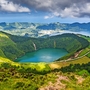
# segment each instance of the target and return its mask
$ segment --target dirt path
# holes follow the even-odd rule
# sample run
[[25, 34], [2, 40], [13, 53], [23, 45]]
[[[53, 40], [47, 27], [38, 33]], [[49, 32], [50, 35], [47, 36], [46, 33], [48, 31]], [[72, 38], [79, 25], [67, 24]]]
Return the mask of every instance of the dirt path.
[[90, 51], [87, 52], [87, 53], [82, 56], [74, 58], [75, 59], [70, 59], [57, 61], [55, 62], [64, 62], [76, 60], [82, 58], [90, 53]]
[[85, 79], [80, 76], [75, 76], [75, 77], [77, 80], [77, 84], [82, 84], [82, 83]]
[[[72, 73], [71, 72], [70, 76], [63, 75], [57, 74], [56, 77], [57, 75], [56, 82], [55, 83], [49, 82], [47, 86], [42, 86], [39, 90], [75, 90], [75, 88], [73, 89], [73, 82], [75, 84], [76, 82], [76, 85], [82, 85], [82, 84], [85, 79], [86, 78], [81, 77], [83, 76], [76, 75]], [[72, 79], [69, 79], [73, 76], [74, 76], [76, 80], [74, 80], [75, 82], [72, 81]], [[67, 88], [68, 83], [69, 83], [69, 87]], [[70, 85], [71, 83], [72, 85], [72, 86]], [[69, 88], [72, 87], [72, 89]], [[65, 83], [64, 84], [64, 82], [65, 82]]]
[[57, 78], [55, 83], [49, 82], [48, 86], [40, 88], [39, 90], [63, 90], [61, 89], [65, 90], [66, 86], [66, 85], [61, 82], [63, 80], [68, 82], [70, 80], [66, 77], [68, 76], [57, 75]]

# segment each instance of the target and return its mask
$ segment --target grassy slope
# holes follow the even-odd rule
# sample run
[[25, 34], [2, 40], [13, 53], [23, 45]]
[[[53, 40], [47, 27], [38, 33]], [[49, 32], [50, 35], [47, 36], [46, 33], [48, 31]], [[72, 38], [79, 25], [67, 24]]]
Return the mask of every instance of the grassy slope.
[[7, 57], [11, 59], [11, 60], [15, 59], [19, 54], [20, 56], [20, 52], [21, 54], [23, 53], [19, 50], [18, 49], [16, 43], [10, 39], [10, 37], [2, 32], [0, 32], [0, 43], [1, 41], [0, 46], [0, 56], [5, 57]]
[[[6, 77], [3, 79], [5, 81], [1, 82], [0, 83], [0, 90], [47, 90], [44, 88], [48, 88], [48, 90], [49, 90], [50, 87], [50, 90], [53, 90], [53, 89], [56, 90], [56, 89], [53, 88], [58, 88], [57, 90], [89, 90], [90, 88], [89, 84], [90, 76], [84, 77], [83, 79], [83, 76], [76, 75], [75, 73], [68, 73], [70, 74], [64, 73], [65, 74], [58, 72], [56, 72], [52, 73], [54, 72], [45, 75], [31, 74], [31, 77], [29, 74], [27, 77], [23, 77], [23, 75], [19, 75], [21, 74], [16, 72], [17, 73], [13, 75], [15, 76], [10, 75], [13, 73], [8, 73], [7, 77]], [[4, 71], [7, 73], [9, 70]], [[10, 76], [9, 79], [7, 78], [9, 76]], [[2, 73], [3, 75], [3, 72]], [[52, 86], [52, 89], [51, 88]]]
[[12, 61], [11, 60], [6, 58], [0, 57], [0, 65], [4, 63], [10, 63], [11, 65], [20, 66], [20, 64], [18, 63], [16, 63]]
[[0, 32], [0, 43], [1, 41], [0, 46], [0, 56], [5, 57], [6, 57], [3, 51], [2, 50], [3, 47], [6, 46], [11, 45], [15, 45], [15, 43], [11, 40], [10, 40], [8, 36]]
[[[81, 74], [81, 76], [75, 73], [70, 72], [68, 73], [63, 73], [60, 71], [58, 72], [54, 71], [56, 72], [51, 72], [43, 75], [41, 74], [35, 74], [31, 72], [25, 73], [21, 72], [21, 73], [16, 70], [12, 68], [6, 68], [8, 69], [0, 68], [0, 90], [23, 90], [21, 89], [26, 90], [40, 90], [44, 89], [45, 90], [45, 88], [49, 88], [48, 89], [52, 87], [53, 89], [57, 88], [61, 90], [88, 90], [90, 89], [89, 80], [90, 82], [90, 78], [89, 74], [88, 76], [82, 76]], [[44, 63], [32, 64], [34, 63], [30, 64], [21, 64], [13, 62], [8, 59], [0, 57], [0, 64], [6, 63], [6, 62], [11, 64], [14, 65], [19, 66], [19, 68], [22, 66], [24, 66], [23, 70], [24, 69], [25, 69], [29, 67], [34, 68], [35, 68], [40, 71], [44, 70], [46, 66], [46, 64]], [[54, 67], [53, 68], [54, 70], [56, 66], [60, 66], [57, 68], [60, 68], [62, 66], [67, 66], [72, 63], [72, 64], [81, 63], [79, 64], [86, 63], [90, 60], [90, 59], [86, 58], [88, 57], [83, 57], [85, 58], [78, 60], [69, 62], [57, 63], [53, 63]], [[50, 66], [52, 69], [51, 63]]]
[[26, 64], [22, 63], [18, 63], [14, 62], [9, 59], [0, 57], [0, 64], [7, 63], [8, 63], [14, 66], [15, 64], [16, 67], [20, 66], [21, 68], [21, 66], [25, 68], [25, 69], [29, 68], [34, 69], [40, 72], [45, 70], [46, 68], [48, 72], [48, 69], [50, 69], [48, 64], [46, 63], [24, 63]]
[[[90, 51], [90, 37], [89, 36], [85, 36], [81, 35], [79, 36], [89, 41], [89, 46], [87, 48], [83, 49], [81, 53], [78, 55], [81, 56]], [[90, 58], [90, 53], [86, 56]]]
[[[77, 63], [81, 64], [90, 62], [90, 52], [88, 55], [81, 58], [73, 61], [63, 62], [56, 62], [52, 63], [49, 65], [51, 69], [59, 68], [63, 67], [68, 66], [71, 64], [79, 64]], [[85, 54], [90, 51], [90, 44], [88, 47], [82, 50], [82, 52], [77, 56], [81, 56]], [[80, 35], [80, 37], [81, 37], [89, 41], [90, 43], [90, 37], [88, 37]]]
[[6, 46], [13, 44], [11, 45], [15, 45], [15, 43], [5, 34], [1, 32], [0, 33], [0, 42], [3, 42], [1, 43], [0, 44], [0, 48], [1, 46], [5, 46], [8, 45]]
[[88, 36], [80, 35], [80, 37], [84, 38], [90, 42], [90, 37]]
[[79, 64], [77, 63], [81, 64], [90, 62], [90, 58], [89, 58], [86, 56], [83, 57], [83, 58], [72, 61], [64, 62], [66, 61], [60, 62], [54, 62], [50, 64], [49, 65], [51, 69], [59, 68], [63, 67], [68, 66], [71, 64]]
[[[15, 71], [10, 72], [10, 71], [11, 70], [7, 69], [3, 71], [0, 69], [1, 70], [0, 73], [0, 90], [23, 90], [21, 89], [26, 90], [26, 89], [29, 90], [36, 90], [40, 88], [46, 89], [44, 88], [46, 87], [48, 88], [53, 87], [53, 88], [56, 87], [61, 88], [63, 90], [89, 90], [90, 88], [89, 84], [90, 78], [90, 76], [85, 77], [83, 78], [83, 76], [78, 76], [74, 73], [71, 73], [67, 74], [69, 73], [53, 72], [49, 73], [44, 75], [32, 74], [29, 73], [28, 75], [23, 73], [24, 74], [19, 73]], [[6, 63], [10, 63], [12, 65], [19, 66], [21, 67], [22, 65], [25, 69], [30, 68], [38, 70], [36, 71], [41, 71], [41, 72], [45, 70], [46, 70], [47, 66], [49, 69], [48, 64], [52, 70], [53, 69], [67, 66], [71, 64], [75, 64], [80, 63], [80, 64], [90, 62], [90, 58], [89, 58], [86, 56], [83, 57], [83, 58], [73, 61], [58, 63], [60, 62], [55, 62], [50, 64], [42, 63], [34, 64], [36, 63], [22, 64], [13, 62], [10, 60], [9, 59], [0, 57], [0, 64]], [[5, 40], [9, 40], [9, 43], [8, 44], [12, 43], [13, 46], [16, 44], [12, 42], [7, 36], [3, 35], [3, 38], [4, 36]], [[84, 79], [85, 80], [80, 83], [79, 84], [79, 80], [80, 80]], [[57, 86], [57, 80], [58, 80], [60, 79], [58, 82], [60, 84], [58, 85]], [[61, 75], [62, 80], [60, 78]], [[67, 81], [68, 78], [69, 81]], [[12, 74], [15, 73], [14, 75]], [[49, 83], [51, 82], [52, 84]], [[5, 42], [4, 44], [6, 44]], [[4, 75], [4, 79], [3, 77]], [[66, 77], [67, 79], [65, 79]], [[3, 52], [2, 53], [3, 55]], [[58, 77], [59, 75], [59, 78]], [[49, 86], [50, 84], [50, 87]]]
[[[85, 76], [81, 75], [81, 76], [75, 73], [70, 72], [68, 73], [62, 73], [61, 71], [57, 72], [55, 71], [54, 73], [53, 71], [49, 73], [43, 75], [39, 74], [34, 74], [31, 72], [25, 73], [21, 72], [21, 73], [16, 70], [12, 68], [6, 68], [8, 69], [0, 68], [0, 90], [45, 90], [47, 87], [48, 89], [51, 88], [55, 90], [56, 87], [57, 89], [58, 90], [89, 90], [90, 88], [90, 82], [89, 84], [90, 79], [90, 75]], [[4, 61], [13, 64], [11, 65], [15, 65], [18, 63], [13, 63], [13, 62], [9, 60], [4, 58], [2, 58], [0, 58], [1, 64], [3, 61], [3, 59], [6, 60]], [[29, 67], [37, 67], [35, 63], [34, 66], [32, 65], [34, 64], [27, 64], [25, 65], [24, 63], [24, 67], [26, 67], [22, 69], [24, 69]], [[66, 66], [70, 64], [72, 62], [66, 62], [62, 64], [62, 65]], [[37, 65], [41, 67], [41, 71], [43, 67], [44, 68], [46, 67], [42, 66], [46, 64], [44, 64], [39, 64]], [[85, 58], [86, 60], [87, 58], [87, 62], [88, 61], [87, 57], [84, 57], [83, 59], [86, 64]], [[82, 63], [83, 62], [79, 60], [78, 63]], [[77, 62], [72, 61], [73, 64], [74, 62], [74, 64]], [[57, 64], [60, 66], [60, 63]], [[16, 65], [18, 66], [21, 64]]]

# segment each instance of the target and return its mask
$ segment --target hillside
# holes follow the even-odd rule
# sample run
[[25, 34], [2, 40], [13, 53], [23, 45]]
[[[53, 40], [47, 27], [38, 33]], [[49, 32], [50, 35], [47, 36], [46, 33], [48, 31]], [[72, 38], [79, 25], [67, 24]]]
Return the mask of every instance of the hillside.
[[[27, 37], [15, 36], [2, 32], [0, 32], [0, 42], [1, 40], [0, 49], [0, 56], [10, 58], [8, 59], [14, 60], [19, 57], [23, 55], [28, 52], [30, 52], [44, 48], [62, 48], [66, 49], [70, 54], [76, 53], [75, 52], [80, 50], [83, 49], [89, 45], [89, 42], [86, 40], [74, 34], [64, 34], [56, 36], [49, 37], [44, 39], [45, 38], [31, 38]], [[36, 49], [35, 47], [36, 45]]]
[[89, 70], [90, 64], [90, 58], [88, 57], [90, 54], [90, 52], [88, 56], [86, 55], [81, 58], [72, 61], [54, 62], [48, 64], [46, 63], [21, 63], [23, 64], [14, 62], [11, 60], [16, 60], [14, 59], [23, 55], [27, 52], [30, 52], [35, 51], [34, 43], [36, 46], [36, 50], [38, 50], [42, 48], [63, 48], [67, 50], [71, 55], [78, 52], [79, 50], [83, 50], [80, 53], [81, 56], [87, 53], [90, 48], [90, 37], [82, 36], [83, 35], [68, 34], [64, 34], [56, 36], [49, 37], [44, 39], [42, 38], [33, 38], [16, 36], [8, 34], [9, 33], [0, 32], [0, 43], [1, 41], [0, 48], [0, 90], [40, 90], [80, 90], [89, 90], [90, 88], [90, 82], [89, 84], [90, 78], [90, 68]]
[[[90, 82], [89, 84], [90, 78], [90, 68], [89, 70], [90, 63], [86, 63], [81, 65], [79, 64], [69, 64], [68, 66], [59, 68], [57, 69], [51, 70], [49, 66], [48, 65], [48, 64], [41, 63], [37, 64], [29, 64], [31, 63], [25, 64], [21, 64], [10, 61], [7, 59], [3, 58], [0, 58], [0, 90], [23, 90], [21, 89], [26, 90], [26, 89], [29, 90], [44, 90], [48, 89], [50, 90], [54, 89], [61, 90], [89, 90], [90, 86], [89, 87]], [[1, 62], [1, 60], [3, 61], [3, 59], [6, 61], [4, 62]]]

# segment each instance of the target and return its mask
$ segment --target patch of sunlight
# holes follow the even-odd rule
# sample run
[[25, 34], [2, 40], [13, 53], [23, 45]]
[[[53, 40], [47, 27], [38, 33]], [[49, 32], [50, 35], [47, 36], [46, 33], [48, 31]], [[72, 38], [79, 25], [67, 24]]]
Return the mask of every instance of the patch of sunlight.
[[39, 70], [43, 70], [46, 66], [45, 65], [47, 64], [43, 63], [38, 63], [39, 69]]
[[7, 35], [0, 33], [0, 37], [10, 38], [7, 36]]
[[61, 68], [59, 67], [61, 66], [56, 63], [53, 63], [49, 64], [50, 68], [52, 69]]
[[5, 63], [10, 63], [11, 65], [20, 66], [20, 64], [12, 61], [6, 58], [0, 57], [0, 64]]
[[46, 64], [44, 63], [29, 63], [25, 65], [24, 63], [23, 66], [27, 68], [29, 67], [33, 69], [36, 69], [38, 71], [42, 71], [45, 67], [46, 69]]
[[0, 57], [0, 62], [13, 62], [11, 61], [10, 60], [6, 58]]

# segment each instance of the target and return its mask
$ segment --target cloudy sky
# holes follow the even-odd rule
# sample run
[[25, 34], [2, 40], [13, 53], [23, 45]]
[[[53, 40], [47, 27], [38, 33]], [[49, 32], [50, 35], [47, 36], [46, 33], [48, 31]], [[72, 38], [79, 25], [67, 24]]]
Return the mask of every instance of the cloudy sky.
[[0, 22], [39, 22], [43, 23], [58, 22], [64, 23], [81, 22], [89, 22], [90, 20], [90, 0], [0, 0]]

